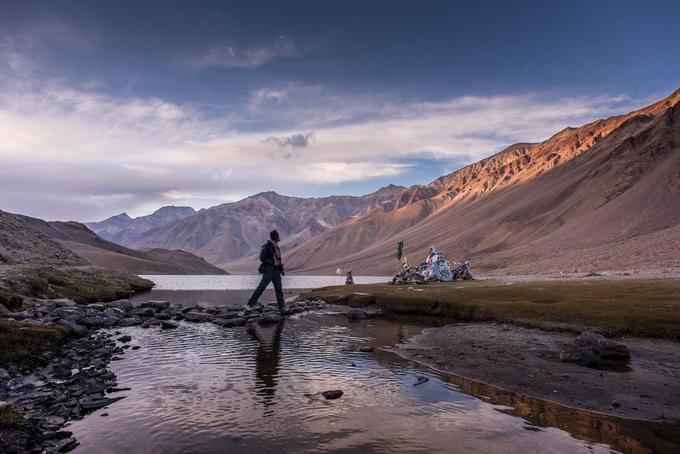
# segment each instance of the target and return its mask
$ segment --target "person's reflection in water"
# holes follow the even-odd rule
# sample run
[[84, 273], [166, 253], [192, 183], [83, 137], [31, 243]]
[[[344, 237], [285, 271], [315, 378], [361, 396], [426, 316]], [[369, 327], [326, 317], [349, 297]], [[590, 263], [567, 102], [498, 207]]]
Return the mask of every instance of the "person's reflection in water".
[[257, 347], [255, 368], [256, 382], [256, 394], [262, 397], [262, 401], [265, 407], [264, 416], [271, 416], [274, 410], [269, 408], [274, 404], [279, 368], [281, 335], [284, 323], [285, 322], [281, 321], [273, 325], [263, 325], [252, 324], [248, 325], [247, 331], [251, 338], [258, 343]]

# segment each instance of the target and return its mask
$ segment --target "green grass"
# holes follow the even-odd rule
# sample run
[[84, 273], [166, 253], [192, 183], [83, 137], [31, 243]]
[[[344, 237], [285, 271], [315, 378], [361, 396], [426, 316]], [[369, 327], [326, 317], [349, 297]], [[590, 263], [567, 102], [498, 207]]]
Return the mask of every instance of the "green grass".
[[588, 329], [594, 329], [608, 335], [645, 337], [670, 339], [680, 341], [680, 280], [571, 280], [506, 283], [491, 281], [476, 281], [430, 284], [411, 287], [422, 291], [409, 290], [407, 286], [396, 286], [380, 284], [329, 287], [315, 290], [304, 295], [308, 297], [319, 297], [329, 302], [353, 305], [361, 298], [351, 296], [356, 292], [370, 293], [375, 299], [375, 303], [389, 312], [413, 314], [427, 314], [463, 321], [495, 321], [545, 329], [579, 332]]
[[59, 326], [34, 326], [7, 320], [0, 320], [0, 367], [5, 367], [11, 364], [31, 366], [40, 361], [39, 355], [44, 352], [55, 348], [63, 343], [67, 336], [66, 330]]
[[28, 297], [47, 298], [69, 298], [80, 303], [87, 303], [101, 301], [108, 301], [129, 297], [135, 292], [152, 289], [153, 283], [138, 276], [125, 272], [103, 268], [89, 267], [61, 267], [57, 268], [44, 266], [6, 266], [0, 268], [0, 298], [6, 301], [10, 298], [15, 298], [10, 304], [16, 308], [16, 298]]

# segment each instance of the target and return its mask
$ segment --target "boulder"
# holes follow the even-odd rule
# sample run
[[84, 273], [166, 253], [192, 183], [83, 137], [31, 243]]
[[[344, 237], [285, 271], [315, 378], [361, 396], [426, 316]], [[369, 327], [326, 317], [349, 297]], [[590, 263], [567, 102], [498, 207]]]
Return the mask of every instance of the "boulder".
[[88, 304], [85, 306], [88, 310], [89, 309], [101, 312], [102, 311], [105, 309], [105, 305], [104, 304], [96, 303], [91, 303], [93, 304]]
[[124, 335], [116, 339], [119, 340], [117, 341], [124, 343], [130, 342], [132, 339], [132, 337], [128, 335]]
[[571, 362], [586, 366], [595, 367], [599, 366], [602, 362], [603, 358], [623, 360], [627, 360], [631, 357], [628, 349], [624, 344], [608, 339], [600, 334], [594, 332], [586, 331], [573, 340], [571, 345], [567, 346], [560, 354], [560, 360], [567, 362]]
[[123, 327], [130, 326], [136, 326], [142, 324], [142, 320], [139, 317], [135, 316], [130, 316], [132, 317], [127, 317], [120, 320], [118, 324], [118, 325]]
[[146, 317], [146, 318], [155, 316], [156, 311], [153, 308], [149, 307], [143, 307], [141, 308], [133, 309], [132, 314], [141, 317]]

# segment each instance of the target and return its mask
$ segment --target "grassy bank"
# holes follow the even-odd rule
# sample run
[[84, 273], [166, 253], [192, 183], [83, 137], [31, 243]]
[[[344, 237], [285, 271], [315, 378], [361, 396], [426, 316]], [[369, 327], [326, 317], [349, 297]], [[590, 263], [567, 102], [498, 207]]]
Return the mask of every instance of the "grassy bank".
[[[608, 335], [659, 338], [680, 341], [680, 280], [573, 280], [506, 283], [507, 282], [484, 281], [438, 283], [416, 286], [395, 286], [380, 284], [327, 287], [310, 292], [302, 296], [322, 298], [328, 302], [358, 306], [374, 303], [389, 312], [434, 315], [460, 321], [495, 321], [545, 329], [578, 332], [588, 329], [595, 329]], [[363, 292], [371, 296], [356, 295]]]
[[0, 270], [0, 303], [11, 309], [17, 307], [23, 297], [48, 298], [69, 298], [80, 303], [86, 303], [100, 301], [108, 301], [128, 297], [135, 292], [152, 289], [153, 283], [138, 276], [122, 271], [92, 267], [65, 267], [31, 266], [2, 266]]
[[31, 367], [45, 361], [40, 357], [42, 353], [52, 350], [62, 344], [67, 336], [66, 331], [61, 326], [32, 326], [17, 322], [0, 319], [0, 367], [5, 367], [12, 365]]

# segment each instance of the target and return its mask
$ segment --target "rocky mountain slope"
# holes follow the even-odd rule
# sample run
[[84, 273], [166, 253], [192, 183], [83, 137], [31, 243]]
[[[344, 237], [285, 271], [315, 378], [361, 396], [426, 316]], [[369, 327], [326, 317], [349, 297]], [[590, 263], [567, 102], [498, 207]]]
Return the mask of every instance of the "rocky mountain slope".
[[358, 273], [394, 272], [398, 265], [394, 257], [395, 242], [404, 239], [411, 262], [420, 262], [432, 243], [451, 258], [470, 258], [475, 269], [498, 272], [529, 273], [583, 270], [680, 268], [680, 93], [680, 89], [666, 99], [638, 111], [593, 122], [578, 128], [567, 128], [542, 143], [514, 145], [495, 155], [426, 184], [402, 190], [392, 201], [345, 222], [286, 253], [288, 268], [301, 272], [331, 272], [339, 266], [351, 266]]
[[154, 250], [150, 251], [138, 251], [126, 248], [103, 239], [98, 236], [84, 225], [76, 222], [49, 222], [39, 219], [0, 211], [0, 264], [17, 265], [29, 265], [76, 266], [93, 265], [124, 270], [138, 274], [225, 274], [224, 271], [209, 264], [203, 259], [183, 251]]
[[119, 214], [102, 221], [86, 223], [85, 225], [104, 239], [123, 245], [128, 245], [135, 241], [143, 234], [148, 231], [168, 224], [174, 221], [186, 218], [196, 213], [194, 209], [190, 207], [164, 206], [149, 215], [133, 218], [126, 213]]
[[283, 239], [282, 248], [293, 248], [347, 220], [371, 210], [393, 199], [405, 188], [391, 185], [370, 194], [359, 197], [347, 196], [335, 196], [319, 198], [308, 198], [288, 197], [272, 192], [264, 192], [233, 203], [229, 203], [202, 210], [186, 218], [146, 232], [127, 245], [136, 249], [151, 248], [180, 249], [199, 255], [217, 266], [228, 267], [235, 261], [255, 254], [266, 239], [270, 230], [277, 227]]
[[89, 264], [85, 259], [62, 245], [43, 232], [33, 228], [22, 218], [0, 210], [0, 265], [21, 265], [32, 264], [78, 266]]

